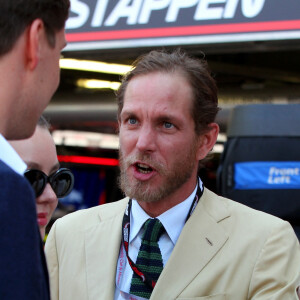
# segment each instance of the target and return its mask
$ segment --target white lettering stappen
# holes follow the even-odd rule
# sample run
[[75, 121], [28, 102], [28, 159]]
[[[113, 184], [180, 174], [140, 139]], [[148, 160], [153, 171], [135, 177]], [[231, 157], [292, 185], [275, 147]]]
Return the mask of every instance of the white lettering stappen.
[[[111, 11], [107, 12], [109, 0], [97, 0], [95, 8], [90, 8], [88, 4], [79, 0], [71, 0], [71, 11], [75, 16], [71, 15], [67, 21], [66, 29], [75, 29], [87, 25], [94, 28], [101, 27], [114, 27], [121, 18], [125, 18], [127, 25], [131, 25], [148, 24], [150, 20], [151, 15], [158, 11], [165, 10], [166, 12], [164, 20], [165, 23], [173, 23], [177, 21], [179, 16], [180, 11], [190, 8], [194, 8], [194, 21], [211, 20], [230, 19], [234, 18], [240, 3], [241, 11], [242, 15], [247, 18], [253, 18], [259, 15], [262, 11], [266, 0], [178, 0], [119, 0]], [[87, 24], [88, 20], [91, 20], [90, 24]]]

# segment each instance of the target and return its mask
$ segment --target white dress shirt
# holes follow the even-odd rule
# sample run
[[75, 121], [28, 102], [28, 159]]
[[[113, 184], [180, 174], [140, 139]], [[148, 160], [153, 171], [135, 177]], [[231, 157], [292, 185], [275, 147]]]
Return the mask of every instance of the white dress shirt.
[[[197, 191], [197, 185], [191, 195], [185, 200], [157, 217], [163, 225], [166, 232], [162, 234], [158, 242], [161, 251], [164, 267], [167, 262], [184, 226], [190, 209]], [[130, 215], [130, 224], [129, 247], [128, 254], [132, 261], [136, 262], [144, 231], [143, 226], [144, 222], [151, 217], [141, 208], [137, 201], [133, 199]], [[119, 257], [116, 280], [115, 300], [134, 299], [143, 299], [138, 297], [129, 295], [130, 288], [133, 272], [128, 262], [123, 246], [121, 246]], [[199, 185], [201, 190], [204, 188], [201, 181], [199, 178]], [[120, 260], [122, 260], [122, 268], [119, 268], [120, 264]]]
[[23, 175], [27, 167], [27, 166], [14, 149], [0, 133], [0, 160], [1, 160], [7, 165], [11, 168], [17, 173], [21, 175]]

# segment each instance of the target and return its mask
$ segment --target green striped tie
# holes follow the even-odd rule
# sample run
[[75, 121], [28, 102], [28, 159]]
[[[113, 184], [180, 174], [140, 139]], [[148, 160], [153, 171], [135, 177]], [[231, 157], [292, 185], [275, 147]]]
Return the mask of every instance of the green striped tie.
[[[148, 219], [144, 224], [144, 232], [136, 263], [137, 268], [147, 276], [148, 276], [157, 283], [157, 281], [163, 269], [163, 265], [161, 253], [158, 245], [158, 241], [160, 237], [165, 230], [162, 224], [158, 219], [154, 218], [155, 219]], [[142, 281], [140, 277], [134, 273], [132, 278], [130, 290], [130, 294], [149, 299], [152, 292], [152, 288]]]

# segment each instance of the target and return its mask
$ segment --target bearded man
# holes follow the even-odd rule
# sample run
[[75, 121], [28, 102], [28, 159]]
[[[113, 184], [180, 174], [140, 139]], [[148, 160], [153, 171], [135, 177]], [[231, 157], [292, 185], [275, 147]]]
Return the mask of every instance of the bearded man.
[[139, 299], [165, 300], [184, 299], [244, 300], [248, 299], [297, 300], [296, 288], [299, 281], [300, 252], [298, 241], [290, 225], [279, 219], [218, 196], [206, 188], [198, 176], [198, 165], [207, 155], [215, 144], [219, 130], [215, 120], [218, 110], [217, 87], [204, 61], [192, 58], [182, 51], [167, 52], [153, 51], [134, 62], [134, 67], [124, 78], [117, 94], [119, 107], [118, 112], [120, 147], [120, 186], [127, 198], [116, 202], [73, 213], [57, 221], [52, 228], [46, 243], [46, 253], [50, 269], [52, 299], [104, 300]]

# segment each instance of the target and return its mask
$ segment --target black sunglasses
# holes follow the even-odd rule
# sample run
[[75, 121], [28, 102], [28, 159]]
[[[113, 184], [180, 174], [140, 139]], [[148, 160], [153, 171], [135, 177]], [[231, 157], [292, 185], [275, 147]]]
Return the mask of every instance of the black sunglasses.
[[58, 198], [66, 197], [71, 191], [73, 187], [74, 183], [74, 176], [70, 170], [66, 168], [61, 168], [58, 170], [49, 176], [48, 176], [42, 171], [36, 169], [32, 169], [25, 171], [24, 175], [27, 179], [31, 185], [34, 190], [36, 197], [39, 197], [43, 192], [48, 182], [49, 182], [53, 190]]

